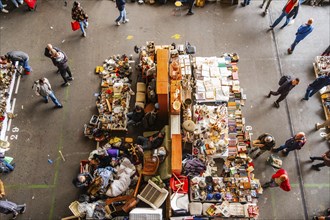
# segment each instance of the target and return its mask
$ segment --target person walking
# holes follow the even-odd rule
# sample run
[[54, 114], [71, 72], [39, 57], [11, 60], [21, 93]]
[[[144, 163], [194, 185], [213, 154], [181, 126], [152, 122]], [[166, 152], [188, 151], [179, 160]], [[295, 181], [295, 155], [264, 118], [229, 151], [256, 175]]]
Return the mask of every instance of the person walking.
[[298, 132], [297, 134], [289, 139], [282, 145], [279, 148], [273, 149], [273, 152], [276, 152], [283, 151], [283, 153], [286, 157], [288, 155], [290, 151], [296, 150], [300, 150], [305, 144], [307, 140], [304, 132]]
[[306, 90], [306, 92], [304, 96], [305, 97], [300, 100], [304, 101], [302, 100], [308, 101], [310, 97], [311, 97], [317, 92], [324, 87], [328, 85], [330, 85], [330, 77], [327, 75], [322, 75], [314, 80], [311, 84], [309, 84]]
[[307, 22], [306, 24], [301, 25], [298, 29], [296, 33], [296, 37], [290, 48], [288, 48], [288, 54], [292, 54], [297, 44], [301, 41], [313, 31], [314, 27], [312, 26], [313, 22], [313, 18], [310, 18]]
[[299, 0], [288, 0], [286, 4], [282, 10], [282, 14], [276, 19], [272, 25], [270, 25], [270, 30], [271, 30], [279, 24], [284, 17], [286, 17], [286, 24], [289, 23], [290, 19], [288, 17], [289, 14], [294, 8], [296, 6], [299, 4]]
[[25, 213], [26, 209], [26, 204], [18, 205], [16, 203], [6, 200], [0, 200], [0, 213], [8, 215], [9, 214], [13, 214], [13, 215], [12, 219], [16, 219], [17, 215]]
[[193, 6], [195, 2], [195, 0], [187, 0], [188, 6], [189, 6], [188, 10], [187, 15], [193, 15], [194, 13], [192, 10]]
[[295, 6], [294, 7], [286, 17], [286, 19], [285, 23], [279, 28], [282, 29], [290, 23], [291, 24], [295, 23], [294, 22], [294, 20], [297, 16], [299, 11], [300, 4], [299, 4]]
[[317, 164], [312, 165], [312, 169], [319, 171], [320, 171], [320, 167], [322, 167], [326, 166], [330, 167], [330, 150], [328, 150], [328, 151], [324, 153], [321, 157], [314, 157], [316, 156], [312, 157], [311, 155], [310, 159], [313, 163], [315, 159], [316, 160], [320, 160], [324, 162], [322, 162]]
[[266, 184], [262, 185], [262, 188], [275, 187], [279, 187], [285, 191], [290, 191], [291, 189], [289, 178], [287, 171], [281, 168], [276, 173], [272, 175], [272, 177], [270, 181], [265, 183]]
[[55, 95], [47, 78], [41, 78], [35, 82], [32, 88], [35, 90], [36, 94], [42, 96], [44, 99], [45, 103], [48, 103], [49, 96], [57, 108], [62, 108], [63, 106], [58, 100]]
[[258, 139], [253, 141], [253, 146], [256, 147], [249, 152], [252, 153], [258, 150], [259, 148], [259, 152], [252, 158], [255, 159], [257, 158], [265, 152], [268, 151], [272, 150], [275, 146], [276, 142], [275, 143], [275, 138], [271, 135], [267, 133], [264, 133], [258, 137]]
[[327, 127], [330, 126], [330, 118], [328, 119], [323, 123], [322, 124], [318, 123], [315, 124], [315, 129], [318, 130], [321, 128]]
[[262, 4], [260, 6], [261, 10], [267, 1], [267, 3], [265, 9], [263, 13], [265, 16], [268, 12], [268, 9], [270, 5], [270, 3], [273, 1], [271, 0], [263, 0]]
[[116, 6], [119, 12], [119, 15], [115, 21], [116, 25], [119, 26], [120, 26], [120, 21], [122, 21], [122, 23], [128, 23], [129, 21], [130, 20], [126, 18], [126, 8], [125, 10], [126, 1], [124, 0], [116, 0]]
[[20, 7], [18, 6], [23, 4], [23, 0], [11, 0], [12, 2], [15, 6], [16, 8]]
[[52, 55], [51, 55], [55, 61], [55, 65], [57, 66], [64, 81], [65, 82], [61, 85], [64, 86], [68, 86], [71, 84], [67, 81], [70, 81], [75, 80], [73, 79], [71, 71], [67, 63], [68, 62], [68, 58], [66, 54], [62, 51], [58, 51], [58, 53], [54, 48], [51, 52]]
[[278, 108], [280, 107], [279, 103], [286, 98], [286, 97], [289, 93], [295, 86], [299, 84], [300, 81], [299, 78], [296, 78], [290, 81], [291, 77], [289, 77], [288, 80], [284, 81], [281, 85], [281, 79], [279, 83], [280, 87], [279, 87], [276, 92], [272, 91], [270, 91], [268, 95], [265, 97], [270, 98], [272, 94], [273, 95], [276, 96], [280, 95], [280, 97], [274, 102], [274, 106]]
[[26, 76], [27, 75], [29, 75], [31, 71], [31, 68], [29, 64], [29, 58], [28, 54], [22, 51], [9, 51], [5, 56], [8, 60], [12, 62], [13, 65], [15, 65], [15, 62], [18, 61], [20, 66], [21, 65], [24, 68]]
[[[55, 50], [57, 52], [61, 52], [65, 54], [62, 50], [56, 47], [52, 47], [54, 46], [51, 44], [47, 44], [46, 49], [45, 47], [44, 55], [52, 60], [53, 63], [56, 67], [57, 65], [56, 59], [52, 56], [52, 50]], [[59, 68], [57, 72], [60, 72], [60, 70]]]
[[8, 5], [2, 3], [2, 0], [0, 0], [0, 11], [4, 13], [9, 13], [9, 11], [4, 8]]
[[71, 16], [72, 14], [72, 19], [78, 22], [79, 22], [81, 31], [82, 31], [82, 36], [85, 37], [87, 36], [85, 28], [86, 29], [87, 29], [89, 24], [88, 23], [88, 16], [83, 9], [78, 1], [74, 1]]

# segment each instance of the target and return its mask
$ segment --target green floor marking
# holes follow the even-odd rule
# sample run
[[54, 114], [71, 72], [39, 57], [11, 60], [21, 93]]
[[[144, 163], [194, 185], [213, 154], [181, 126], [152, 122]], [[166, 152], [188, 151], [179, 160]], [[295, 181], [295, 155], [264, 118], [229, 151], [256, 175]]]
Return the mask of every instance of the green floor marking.
[[55, 187], [55, 185], [41, 184], [21, 184], [17, 185], [6, 185], [6, 188], [15, 189], [50, 189]]
[[[48, 219], [51, 220], [53, 219], [53, 216], [55, 204], [55, 196], [56, 198], [55, 188], [57, 185], [59, 171], [59, 167], [61, 159], [60, 160], [61, 156], [59, 155], [59, 151], [63, 149], [63, 126], [61, 128], [59, 143], [57, 147], [58, 158], [56, 160], [55, 167], [55, 171], [53, 183], [54, 189], [52, 193], [51, 206]], [[64, 110], [63, 115], [62, 122], [66, 122], [65, 121], [68, 107], [64, 106], [63, 109]], [[69, 95], [69, 90], [70, 89], [66, 88], [65, 93], [65, 100], [67, 100]], [[63, 125], [63, 123], [61, 124]]]
[[[305, 184], [307, 183], [303, 184], [303, 187], [306, 188], [330, 188], [330, 184], [328, 183], [315, 183], [307, 184], [309, 183]], [[293, 187], [299, 187], [299, 184], [293, 183], [291, 184], [289, 184]]]
[[275, 213], [276, 207], [275, 208], [276, 203], [275, 198], [275, 194], [274, 190], [269, 191], [271, 192], [271, 198], [272, 212], [274, 218], [276, 219], [276, 211]]

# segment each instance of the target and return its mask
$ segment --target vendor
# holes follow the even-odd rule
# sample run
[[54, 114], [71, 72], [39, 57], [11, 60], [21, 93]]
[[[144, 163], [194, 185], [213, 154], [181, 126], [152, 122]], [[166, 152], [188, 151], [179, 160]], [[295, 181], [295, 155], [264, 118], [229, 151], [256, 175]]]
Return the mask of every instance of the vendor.
[[127, 113], [128, 120], [127, 125], [128, 126], [135, 126], [139, 124], [142, 120], [145, 114], [144, 110], [141, 106], [137, 105], [136, 105], [132, 112]]
[[74, 185], [78, 188], [83, 188], [88, 187], [93, 180], [93, 178], [90, 173], [86, 172], [78, 174], [77, 178], [72, 181]]
[[165, 132], [161, 131], [148, 138], [142, 136], [138, 136], [137, 140], [137, 144], [141, 145], [144, 151], [145, 150], [156, 149], [160, 147], [162, 144], [165, 136]]

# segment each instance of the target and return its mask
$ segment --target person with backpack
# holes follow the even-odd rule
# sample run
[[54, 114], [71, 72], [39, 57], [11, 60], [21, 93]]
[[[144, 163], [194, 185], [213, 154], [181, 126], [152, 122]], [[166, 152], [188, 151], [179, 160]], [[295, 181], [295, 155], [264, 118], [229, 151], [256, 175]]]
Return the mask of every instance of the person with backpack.
[[267, 151], [268, 151], [272, 150], [275, 146], [276, 142], [275, 143], [275, 138], [271, 135], [267, 133], [264, 133], [258, 137], [258, 139], [253, 141], [253, 146], [255, 147], [254, 149], [250, 151], [250, 154], [258, 150], [259, 148], [259, 152], [252, 158], [254, 159], [258, 158], [260, 155]]
[[306, 90], [306, 92], [304, 98], [300, 99], [303, 101], [303, 100], [308, 101], [310, 97], [311, 97], [317, 92], [324, 87], [330, 85], [330, 77], [327, 75], [322, 75], [314, 80], [311, 84], [309, 84]]
[[286, 97], [289, 93], [295, 86], [299, 84], [300, 81], [299, 78], [296, 78], [292, 80], [290, 76], [282, 76], [278, 84], [280, 85], [276, 92], [272, 91], [270, 91], [268, 95], [265, 97], [270, 98], [272, 94], [273, 95], [276, 96], [280, 95], [280, 97], [274, 102], [274, 106], [278, 108], [280, 107], [279, 102], [280, 102], [286, 98]]
[[300, 150], [303, 147], [307, 140], [304, 132], [298, 132], [297, 134], [286, 141], [285, 144], [281, 145], [280, 147], [273, 150], [273, 152], [278, 153], [276, 152], [282, 151], [285, 156], [287, 156], [288, 155], [290, 151], [296, 150]]

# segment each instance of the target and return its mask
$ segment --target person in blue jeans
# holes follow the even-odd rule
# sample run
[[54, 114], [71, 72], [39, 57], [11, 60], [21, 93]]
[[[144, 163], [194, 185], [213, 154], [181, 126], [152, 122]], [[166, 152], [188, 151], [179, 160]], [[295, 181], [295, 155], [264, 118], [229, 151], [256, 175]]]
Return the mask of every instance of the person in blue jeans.
[[29, 75], [31, 71], [31, 68], [29, 64], [29, 57], [27, 53], [20, 51], [10, 51], [5, 55], [5, 59], [6, 59], [12, 62], [14, 65], [17, 60], [21, 66], [24, 68], [26, 76], [27, 75]]
[[250, 0], [244, 0], [241, 4], [242, 7], [246, 7], [245, 6], [250, 4]]
[[23, 0], [11, 0], [12, 2], [15, 6], [16, 8], [20, 7], [18, 6], [23, 4]]
[[327, 75], [323, 75], [315, 79], [312, 83], [308, 85], [304, 98], [300, 99], [303, 100], [308, 101], [310, 97], [311, 97], [317, 92], [324, 87], [328, 85], [330, 85], [330, 77]]
[[125, 0], [116, 0], [116, 6], [119, 12], [119, 15], [115, 21], [116, 25], [118, 26], [120, 25], [120, 21], [122, 21], [122, 23], [128, 23], [129, 21], [130, 20], [126, 18], [126, 13], [125, 4], [126, 4]]
[[45, 103], [48, 103], [48, 98], [50, 97], [53, 102], [57, 108], [62, 108], [63, 106], [57, 99], [54, 93], [51, 88], [51, 86], [47, 78], [42, 78], [38, 80], [34, 83], [34, 84], [32, 88], [35, 90], [36, 94], [42, 96], [44, 99]]
[[88, 16], [83, 9], [78, 1], [74, 1], [71, 16], [72, 14], [72, 19], [78, 22], [79, 22], [81, 31], [82, 31], [82, 36], [85, 37], [87, 36], [85, 29], [89, 28], [88, 27], [88, 21], [87, 23]]
[[9, 13], [9, 11], [4, 8], [8, 5], [2, 3], [2, 1], [0, 0], [0, 11], [4, 13]]
[[297, 44], [301, 41], [313, 31], [314, 27], [312, 26], [313, 22], [313, 18], [310, 18], [307, 22], [306, 24], [301, 25], [298, 29], [296, 33], [296, 37], [290, 48], [288, 48], [288, 54], [292, 54]]
[[286, 21], [282, 28], [287, 25], [290, 21], [290, 17], [288, 17], [288, 16], [293, 9], [299, 5], [299, 0], [288, 0], [288, 1], [282, 10], [282, 14], [278, 17], [270, 27], [270, 31], [271, 30], [280, 23], [283, 18], [286, 17]]
[[286, 141], [285, 144], [281, 145], [279, 148], [273, 149], [273, 152], [276, 152], [283, 151], [283, 153], [286, 157], [288, 155], [290, 151], [296, 150], [300, 150], [303, 147], [307, 140], [306, 141], [306, 136], [304, 132], [298, 132], [297, 134]]

